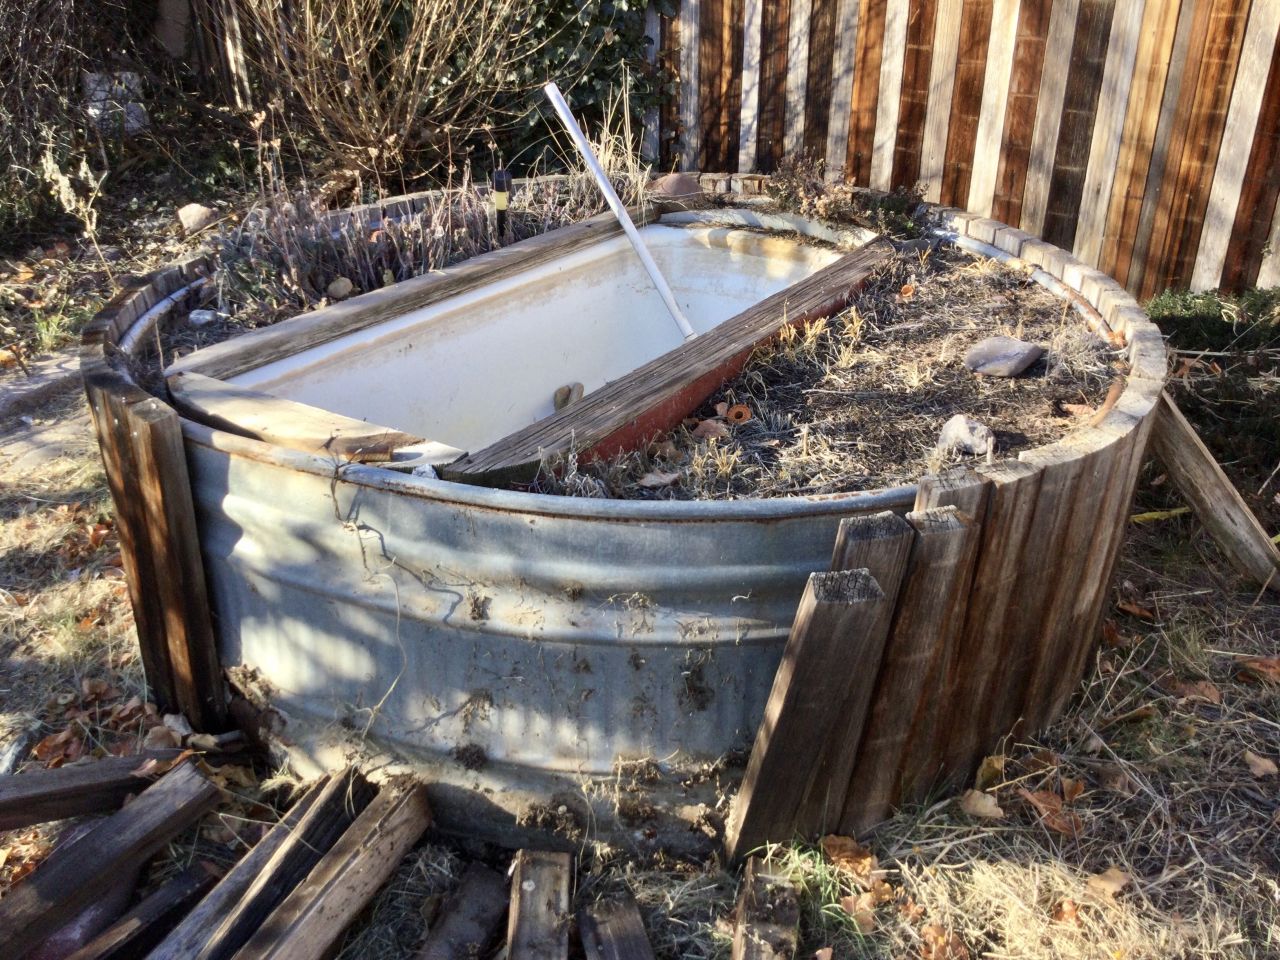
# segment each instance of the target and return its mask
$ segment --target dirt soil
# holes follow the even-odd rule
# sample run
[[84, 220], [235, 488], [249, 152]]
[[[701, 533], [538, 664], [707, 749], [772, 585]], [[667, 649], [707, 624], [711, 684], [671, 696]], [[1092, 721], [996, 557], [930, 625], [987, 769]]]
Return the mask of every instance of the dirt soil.
[[[996, 436], [995, 459], [1055, 441], [1082, 424], [1104, 400], [1109, 386], [1125, 369], [1112, 345], [1089, 331], [1068, 304], [1032, 280], [1027, 272], [944, 245], [927, 252], [899, 252], [868, 281], [851, 307], [832, 318], [786, 333], [751, 359], [745, 371], [715, 394], [681, 426], [643, 451], [599, 462], [547, 463], [535, 487], [541, 493], [634, 499], [733, 499], [840, 493], [913, 483], [926, 471], [979, 458], [936, 450], [941, 427], [959, 413], [988, 426]], [[962, 363], [968, 350], [984, 338], [1007, 334], [1044, 347], [1047, 354], [1022, 374], [1014, 378], [977, 377]]]

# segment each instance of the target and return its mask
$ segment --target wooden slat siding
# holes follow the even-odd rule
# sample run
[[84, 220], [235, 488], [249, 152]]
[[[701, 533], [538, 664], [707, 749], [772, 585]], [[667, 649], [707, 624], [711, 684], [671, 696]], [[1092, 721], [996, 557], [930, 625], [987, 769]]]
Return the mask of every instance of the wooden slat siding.
[[682, 2], [676, 16], [672, 17], [664, 16], [660, 17], [662, 41], [659, 51], [659, 66], [677, 79], [677, 97], [663, 97], [660, 104], [660, 169], [664, 171], [681, 169], [684, 165], [682, 158], [684, 147], [681, 130], [687, 97], [682, 68], [682, 51], [680, 43], [680, 22], [686, 5]]
[[875, 126], [874, 130], [870, 174], [870, 187], [879, 190], [890, 190], [892, 185], [892, 169], [898, 132], [910, 5], [910, 0], [888, 0], [886, 11]]
[[738, 150], [740, 143], [742, 117], [740, 107], [742, 95], [745, 22], [745, 0], [724, 0], [722, 24], [720, 34], [722, 72], [719, 92], [721, 99], [721, 151], [719, 164], [702, 168], [730, 172], [738, 171]]
[[1126, 107], [1133, 78], [1146, 0], [1117, 0], [1110, 36], [1080, 204], [1078, 224], [1074, 243], [1074, 255], [1082, 261], [1095, 266], [1099, 264], [1103, 236], [1126, 117]]
[[679, 80], [680, 168], [686, 170], [698, 170], [702, 153], [702, 110], [700, 99], [701, 4], [712, 0], [681, 0], [680, 4], [676, 36], [679, 52]]
[[994, 4], [979, 118], [975, 142], [973, 166], [966, 209], [990, 217], [995, 195], [1012, 72], [1016, 38], [1018, 29], [1020, 0], [995, 0]]
[[994, 3], [990, 0], [964, 0], [950, 120], [947, 137], [940, 198], [942, 203], [963, 208], [967, 202], [974, 155]]
[[738, 155], [736, 170], [740, 172], [755, 172], [757, 168], [757, 143], [759, 138], [762, 102], [761, 93], [763, 40], [762, 36], [764, 19], [763, 0], [743, 0], [743, 17], [742, 60], [739, 78], [740, 93]]
[[1095, 115], [1101, 90], [1103, 71], [1116, 0], [1081, 0], [1050, 183], [1044, 225], [1040, 235], [1047, 241], [1069, 251], [1073, 248]]
[[[1244, 193], [1245, 178], [1253, 161], [1253, 150], [1246, 152], [1241, 146], [1252, 137], [1254, 143], [1270, 139], [1274, 147], [1275, 119], [1271, 119], [1270, 138], [1264, 134], [1259, 124], [1269, 97], [1274, 100], [1277, 93], [1264, 85], [1271, 76], [1280, 19], [1280, 3], [1255, 3], [1250, 15], [1241, 53], [1190, 284], [1192, 290], [1199, 291], [1219, 287]], [[1254, 213], [1250, 211], [1242, 228], [1247, 230]]]
[[798, 891], [793, 881], [781, 870], [772, 867], [768, 861], [758, 857], [748, 859], [735, 909], [734, 929], [730, 960], [788, 960], [797, 956], [798, 948], [800, 912]]
[[782, 2], [765, 4], [762, 25], [762, 68], [760, 86], [760, 116], [756, 155], [756, 169], [766, 173], [773, 172], [785, 153], [785, 126], [788, 73], [788, 27], [792, 0], [782, 0]]
[[880, 70], [883, 51], [888, 0], [860, 0], [860, 5], [856, 52], [854, 56], [854, 78], [845, 161], [845, 180], [860, 186], [869, 186], [880, 83]]
[[572, 859], [569, 853], [534, 850], [519, 850], [513, 862], [507, 937], [507, 957], [511, 960], [565, 960], [568, 955], [571, 898]]
[[[840, 84], [852, 64], [835, 57], [844, 47], [837, 48], [837, 25], [850, 4], [856, 17], [857, 0], [812, 0], [809, 47], [809, 60], [806, 70], [804, 110], [805, 114], [803, 149], [806, 154], [826, 161], [828, 176], [832, 174], [832, 154], [829, 147], [830, 121], [837, 115], [832, 104], [843, 95], [847, 101], [851, 87], [841, 93]], [[839, 113], [845, 126], [842, 137], [847, 137], [848, 107]], [[839, 158], [843, 163], [843, 150]]]
[[890, 187], [913, 189], [920, 180], [921, 161], [931, 80], [931, 66], [938, 0], [911, 0], [908, 18], [899, 112]]
[[990, 217], [1005, 223], [1016, 224], [1021, 220], [1022, 203], [1035, 120], [1052, 0], [1022, 0], [1019, 10], [1017, 33], [1010, 76], [1003, 135], [993, 200]]
[[[641, 143], [641, 156], [650, 163], [660, 164], [660, 139], [661, 127], [659, 107], [655, 105], [646, 110], [643, 119], [643, 131]], [[662, 36], [661, 17], [656, 5], [650, 5], [645, 8], [644, 19], [644, 35], [648, 42], [645, 51], [644, 59], [652, 72], [656, 73]]]
[[1186, 210], [1186, 198], [1176, 194], [1184, 188], [1184, 162], [1204, 66], [1217, 0], [1187, 0], [1182, 7], [1189, 14], [1180, 20], [1157, 132], [1157, 142], [1148, 176], [1127, 286], [1139, 296], [1146, 298], [1146, 291], [1160, 283], [1161, 262], [1172, 241], [1167, 235], [1176, 221]]
[[823, 751], [837, 727], [850, 720], [835, 705], [860, 704], [863, 716], [870, 699], [893, 610], [876, 580], [866, 569], [810, 574], [771, 689], [726, 833], [726, 855], [733, 862], [768, 842], [785, 842], [797, 836], [816, 837], [825, 825], [804, 820], [805, 801], [814, 783]]
[[936, 203], [940, 199], [954, 92], [963, 8], [963, 0], [938, 0], [933, 46], [929, 76], [929, 90], [921, 155], [919, 177], [927, 201]]
[[[1280, 41], [1272, 51], [1270, 66], [1262, 96], [1262, 102], [1226, 253], [1221, 285], [1224, 290], [1242, 290], [1257, 283], [1263, 256], [1280, 193]], [[1231, 142], [1224, 137], [1224, 147]]]
[[1014, 224], [1030, 234], [1040, 236], [1043, 229], [1067, 83], [1073, 39], [1081, 0], [1053, 0], [1042, 66], [1030, 151], [1028, 156], [1020, 222]]
[[632, 895], [626, 893], [622, 897], [585, 906], [579, 911], [579, 926], [586, 960], [655, 960], [637, 903]]
[[1256, 285], [1262, 288], [1266, 288], [1280, 284], [1280, 204], [1278, 204], [1273, 217], [1270, 231], [1264, 253], [1259, 268]]
[[695, 168], [701, 170], [727, 171], [723, 161], [722, 139], [725, 132], [723, 90], [727, 75], [725, 66], [722, 35], [725, 28], [725, 8], [732, 0], [699, 0], [698, 51], [699, 74], [698, 115], [701, 149]]
[[[1167, 212], [1162, 225], [1158, 211], [1143, 289], [1144, 296], [1151, 296], [1168, 286], [1185, 287], [1190, 281], [1226, 121], [1247, 22], [1249, 5], [1235, 0], [1217, 0], [1209, 20], [1207, 37], [1181, 151], [1181, 160], [1164, 208]], [[1241, 150], [1242, 144], [1232, 144], [1232, 148]]]
[[[867, 570], [876, 580], [885, 596], [885, 606], [891, 617], [897, 601], [915, 535], [914, 529], [900, 516], [887, 511], [872, 515], [841, 519], [831, 561], [831, 570]], [[837, 721], [820, 753], [820, 758], [813, 781], [797, 815], [800, 822], [811, 824], [821, 833], [838, 827], [867, 712], [866, 691], [856, 687], [853, 698], [836, 707]]]
[[782, 155], [798, 156], [804, 149], [806, 129], [806, 93], [809, 70], [810, 37], [814, 18], [814, 0], [790, 0], [785, 4], [778, 4], [779, 10], [785, 5], [788, 11], [786, 34], [785, 72], [782, 153], [774, 156], [774, 167]]
[[905, 579], [896, 606], [894, 621], [875, 682], [874, 695], [858, 749], [838, 832], [854, 836], [883, 819], [902, 798], [902, 773], [919, 774], [906, 750], [933, 753], [911, 735], [922, 706], [935, 704], [937, 692], [925, 686], [940, 658], [949, 650], [962, 619], [977, 538], [977, 526], [953, 507], [907, 514], [916, 534]]
[[1098, 265], [1121, 283], [1126, 282], [1149, 167], [1151, 163], [1178, 18], [1179, 4], [1147, 0], [1140, 32], [1140, 39], [1126, 112]]

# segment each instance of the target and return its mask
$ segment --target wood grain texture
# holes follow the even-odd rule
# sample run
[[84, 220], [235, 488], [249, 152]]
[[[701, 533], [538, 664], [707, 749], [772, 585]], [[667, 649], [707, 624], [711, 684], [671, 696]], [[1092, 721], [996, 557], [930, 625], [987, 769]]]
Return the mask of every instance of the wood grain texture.
[[510, 898], [506, 878], [495, 870], [473, 861], [467, 865], [459, 884], [441, 909], [440, 917], [433, 923], [416, 960], [454, 960], [458, 957], [484, 957], [503, 929]]
[[[760, 172], [773, 172], [786, 153], [787, 85], [789, 81], [789, 47], [788, 38], [789, 22], [795, 19], [791, 14], [792, 0], [764, 4], [762, 23], [760, 96], [760, 114], [755, 167]], [[803, 127], [803, 107], [801, 103], [800, 125], [801, 135]], [[803, 25], [806, 45], [808, 25], [806, 21]], [[803, 78], [799, 94], [803, 97]], [[801, 0], [797, 0], [795, 6], [801, 6]]]
[[1149, 1], [1145, 8], [1135, 66], [1112, 186], [1098, 266], [1122, 283], [1126, 282], [1145, 191], [1148, 171], [1152, 162], [1165, 85], [1172, 57], [1180, 4]]
[[1189, 422], [1166, 392], [1162, 397], [1153, 426], [1152, 443], [1154, 452], [1164, 465], [1174, 483], [1237, 572], [1255, 584], [1269, 586], [1273, 591], [1280, 592], [1280, 552]]
[[788, 11], [785, 86], [784, 132], [783, 151], [785, 155], [797, 156], [805, 149], [807, 105], [805, 101], [809, 75], [810, 39], [814, 21], [814, 0], [789, 0], [786, 4], [777, 4], [780, 10], [784, 5]]
[[963, 208], [967, 202], [973, 165], [994, 4], [993, 0], [964, 0], [960, 31], [957, 61], [940, 196], [942, 203]]
[[1069, 251], [1074, 244], [1096, 112], [1101, 91], [1106, 56], [1116, 0], [1080, 0], [1077, 22], [1047, 200], [1044, 225], [1040, 235], [1047, 241]]
[[680, 0], [677, 26], [679, 57], [679, 114], [680, 168], [684, 170], [698, 170], [702, 155], [702, 109], [700, 97], [701, 4], [710, 0]]
[[921, 179], [921, 163], [930, 90], [934, 39], [939, 0], [911, 0], [908, 15], [899, 110], [890, 187], [895, 188], [913, 189]]
[[584, 906], [579, 913], [579, 924], [586, 960], [655, 960], [636, 900], [628, 893], [621, 897]]
[[762, 101], [761, 95], [764, 14], [763, 0], [743, 0], [743, 30], [740, 81], [740, 102], [738, 154], [736, 169], [740, 172], [755, 172], [757, 168], [757, 143], [759, 139]]
[[1125, 121], [1130, 89], [1134, 74], [1143, 16], [1147, 0], [1117, 0], [1103, 69], [1101, 86], [1083, 184], [1073, 254], [1087, 264], [1098, 266], [1108, 210]]
[[[1273, 50], [1259, 113], [1223, 266], [1221, 283], [1222, 289], [1238, 291], [1260, 283], [1260, 272], [1280, 194], [1280, 41]], [[1224, 146], [1232, 141], [1224, 136]]]
[[699, 101], [701, 136], [700, 170], [734, 172], [737, 168], [742, 77], [742, 49], [745, 0], [699, 0], [701, 21], [699, 27]]
[[891, 188], [892, 170], [898, 131], [910, 8], [910, 0], [888, 0], [886, 8], [879, 82], [879, 94], [877, 102], [870, 171], [870, 185], [873, 189], [886, 191]]
[[[806, 80], [804, 150], [813, 156], [824, 159], [829, 177], [842, 176], [844, 152], [843, 145], [847, 139], [848, 106], [851, 95], [852, 40], [847, 40], [842, 33], [837, 40], [838, 27], [842, 30], [852, 9], [856, 27], [857, 0], [812, 0], [812, 12], [810, 24], [809, 59]], [[834, 160], [831, 143], [833, 136], [841, 145], [838, 161]], [[831, 126], [832, 121], [842, 125], [837, 132]], [[838, 111], [834, 105], [843, 101], [844, 107]]]
[[155, 779], [145, 771], [156, 761], [173, 761], [181, 752], [176, 749], [150, 752], [128, 757], [110, 757], [53, 769], [33, 769], [23, 773], [0, 777], [0, 832], [49, 821], [108, 811], [119, 807], [128, 796], [138, 793]]
[[[1190, 282], [1191, 289], [1197, 291], [1217, 288], [1221, 279], [1243, 194], [1245, 176], [1253, 159], [1252, 152], [1241, 148], [1258, 132], [1268, 93], [1274, 99], [1277, 92], [1266, 87], [1277, 48], [1277, 34], [1280, 29], [1280, 3], [1256, 3], [1252, 6], [1239, 57], [1239, 61]], [[1276, 132], [1272, 118], [1272, 139]]]
[[101, 897], [122, 876], [138, 867], [182, 830], [194, 823], [217, 801], [219, 790], [190, 763], [184, 763], [144, 790], [127, 808], [111, 815], [75, 841], [57, 847], [35, 871], [11, 889], [0, 903], [0, 955], [9, 960], [20, 960], [51, 933], [76, 917], [84, 908]]
[[1012, 224], [1033, 235], [1040, 236], [1043, 231], [1066, 91], [1077, 18], [1081, 0], [1054, 0], [1051, 10], [1036, 107], [1035, 120], [1027, 163], [1020, 222]]
[[1280, 205], [1277, 205], [1273, 218], [1264, 254], [1260, 262], [1257, 280], [1257, 286], [1264, 288], [1280, 285]]
[[919, 176], [927, 201], [936, 203], [940, 200], [954, 93], [963, 10], [963, 0], [939, 0], [930, 70], [929, 90]]
[[967, 209], [985, 217], [990, 215], [994, 201], [1008, 100], [1019, 21], [1020, 0], [995, 0], [981, 99], [981, 105], [975, 141], [973, 168], [968, 194]]
[[1139, 292], [1144, 299], [1170, 286], [1185, 286], [1190, 279], [1221, 142], [1250, 5], [1232, 0], [1214, 0], [1197, 5], [1186, 69], [1183, 74], [1169, 150], [1169, 160], [1160, 190], [1160, 204], [1156, 207], [1146, 265]]
[[512, 871], [511, 892], [507, 939], [507, 957], [511, 960], [565, 960], [568, 955], [571, 897], [572, 860], [568, 853], [528, 850], [521, 850], [516, 855]]
[[887, 242], [876, 240], [692, 340], [604, 386], [566, 408], [440, 470], [444, 478], [463, 482], [488, 483], [531, 480], [544, 457], [568, 453], [571, 447], [591, 456], [606, 456], [633, 448], [675, 425], [725, 381], [741, 369], [755, 346], [776, 335], [784, 325], [794, 325], [834, 313], [846, 305], [859, 285], [891, 252]]
[[236, 956], [242, 960], [317, 960], [330, 955], [342, 934], [395, 871], [406, 854], [432, 822], [424, 784], [413, 779], [386, 783], [372, 802], [352, 822], [340, 839], [322, 856], [304, 880], [272, 912]]
[[884, 50], [885, 30], [888, 0], [860, 0], [856, 54], [854, 60], [854, 79], [845, 167], [845, 179], [859, 186], [869, 186], [880, 88], [880, 69]]
[[135, 960], [146, 955], [181, 917], [185, 910], [216, 882], [218, 874], [210, 864], [202, 862], [187, 868], [166, 882], [85, 945], [70, 955], [66, 960]]
[[1035, 120], [1052, 0], [1023, 0], [1019, 7], [1018, 24], [1011, 67], [1003, 134], [990, 217], [1015, 226], [1021, 219], [1022, 204]]
[[925, 714], [936, 706], [937, 691], [928, 684], [948, 659], [964, 615], [978, 533], [977, 526], [953, 507], [909, 513], [907, 519], [917, 531], [907, 572], [898, 600], [894, 621], [875, 684], [875, 693], [858, 750], [838, 832], [853, 836], [885, 818], [905, 796], [913, 796], [920, 783], [933, 775], [922, 762], [934, 755], [926, 727], [932, 725]]
[[780, 871], [773, 868], [759, 857], [753, 857], [746, 863], [736, 905], [731, 960], [780, 960], [797, 956], [800, 912], [798, 893], [793, 883]]
[[737, 860], [766, 843], [819, 834], [823, 825], [801, 821], [805, 799], [818, 772], [822, 752], [837, 724], [852, 720], [834, 707], [852, 702], [859, 703], [865, 715], [893, 610], [873, 576], [864, 569], [810, 574], [777, 671], [726, 833], [726, 852], [729, 860]]

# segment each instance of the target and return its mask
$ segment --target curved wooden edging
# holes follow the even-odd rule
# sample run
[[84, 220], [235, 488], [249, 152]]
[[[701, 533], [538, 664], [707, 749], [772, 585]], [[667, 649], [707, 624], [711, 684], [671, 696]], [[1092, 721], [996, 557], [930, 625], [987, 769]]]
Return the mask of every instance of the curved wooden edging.
[[[1064, 284], [1088, 322], [1126, 348], [1130, 371], [1124, 389], [1106, 414], [1060, 441], [998, 463], [922, 477], [915, 501], [916, 516], [934, 515], [950, 506], [967, 516], [975, 544], [946, 572], [947, 610], [913, 660], [895, 660], [892, 634], [869, 700], [865, 733], [843, 769], [844, 782], [817, 784], [841, 802], [821, 812], [824, 826], [855, 832], [944, 782], [959, 784], [994, 743], [1012, 730], [1034, 733], [1059, 715], [1076, 686], [1095, 646], [1138, 472], [1166, 372], [1163, 342], [1156, 327], [1122, 286], [1061, 250], [1004, 224], [953, 209], [936, 208], [938, 224], [965, 245], [980, 244], [993, 254], [1019, 258]], [[128, 332], [154, 306], [199, 279], [210, 266], [203, 257], [194, 257], [142, 280], [107, 305], [84, 334], [82, 368], [120, 526], [122, 544], [148, 679], [164, 709], [182, 709], [198, 727], [212, 728], [226, 721], [179, 416], [108, 361]], [[858, 794], [856, 771], [890, 764], [890, 775], [871, 795]], [[918, 698], [903, 705], [899, 675], [922, 668], [915, 684]], [[907, 573], [896, 596], [909, 606], [918, 595]], [[886, 740], [876, 720], [898, 724]], [[703, 177], [704, 187], [727, 181], [755, 179]]]

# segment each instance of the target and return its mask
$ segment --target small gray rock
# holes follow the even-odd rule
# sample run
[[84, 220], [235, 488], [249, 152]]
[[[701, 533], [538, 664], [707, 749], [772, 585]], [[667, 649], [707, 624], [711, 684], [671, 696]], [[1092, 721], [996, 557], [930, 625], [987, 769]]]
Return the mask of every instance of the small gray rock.
[[188, 322], [194, 326], [202, 326], [213, 322], [218, 319], [218, 315], [215, 310], [205, 309], [197, 309], [190, 312], [188, 316]]
[[962, 414], [957, 414], [944, 424], [936, 448], [943, 453], [958, 452], [971, 455], [979, 456], [994, 452], [995, 446], [994, 434], [989, 427]]
[[190, 203], [180, 208], [177, 212], [177, 217], [186, 235], [190, 235], [212, 224], [217, 218], [217, 212], [213, 209], [198, 203]]
[[986, 376], [1009, 377], [1017, 376], [1041, 358], [1045, 352], [1044, 348], [1007, 336], [995, 336], [983, 340], [970, 349], [964, 359], [965, 366], [975, 373]]
[[333, 280], [327, 285], [326, 290], [327, 295], [332, 299], [337, 300], [342, 300], [350, 296], [354, 288], [352, 281], [345, 276], [339, 276]]

